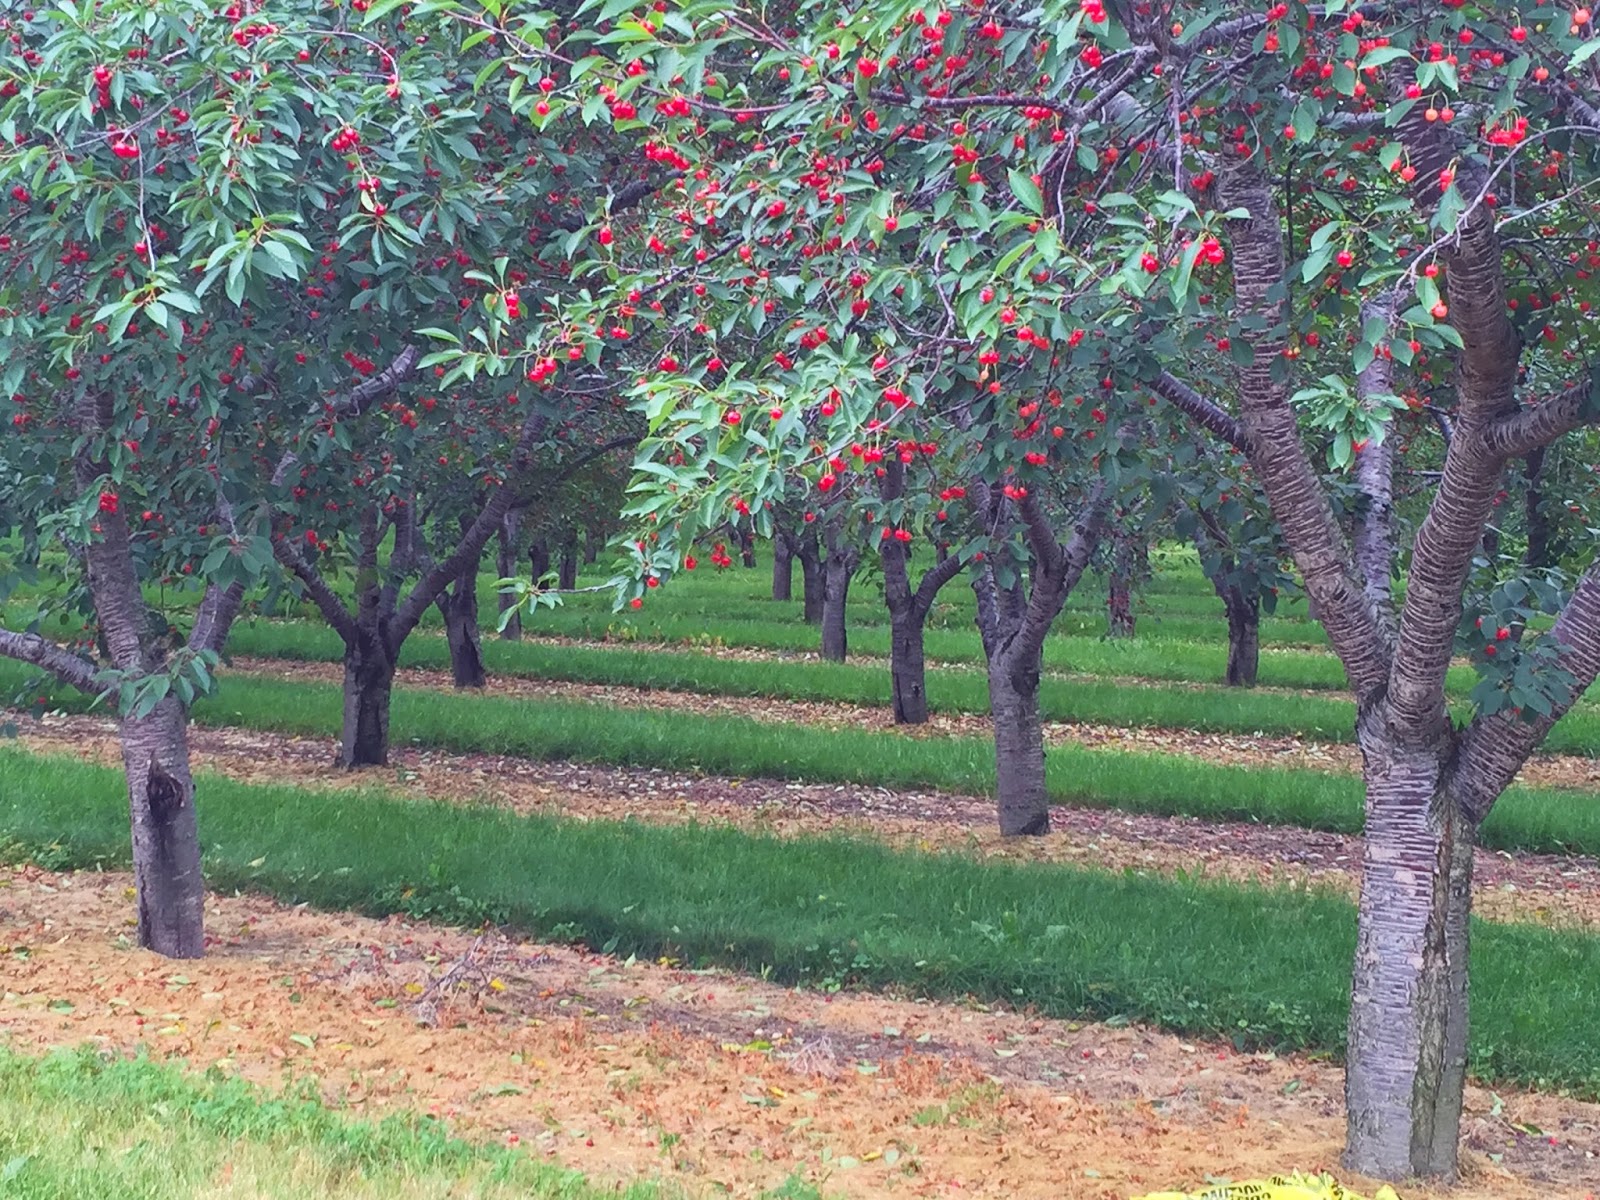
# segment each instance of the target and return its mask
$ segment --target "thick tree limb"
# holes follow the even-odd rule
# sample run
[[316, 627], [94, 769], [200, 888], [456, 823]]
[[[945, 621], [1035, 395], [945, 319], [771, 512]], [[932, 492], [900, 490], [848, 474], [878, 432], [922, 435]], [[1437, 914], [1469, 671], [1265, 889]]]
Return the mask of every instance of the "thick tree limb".
[[1245, 208], [1250, 218], [1235, 227], [1233, 270], [1238, 315], [1260, 319], [1263, 331], [1253, 339], [1251, 361], [1240, 370], [1240, 411], [1250, 459], [1310, 595], [1360, 704], [1369, 704], [1381, 695], [1389, 672], [1381, 632], [1366, 603], [1348, 543], [1338, 525], [1326, 493], [1307, 456], [1286, 387], [1275, 378], [1274, 369], [1287, 345], [1284, 305], [1285, 255], [1281, 222], [1270, 184], [1248, 163], [1225, 173], [1218, 181], [1220, 208]]
[[1600, 404], [1595, 403], [1600, 386], [1600, 369], [1596, 374], [1537, 404], [1497, 418], [1483, 427], [1482, 436], [1485, 447], [1496, 456], [1505, 459], [1524, 456], [1549, 445], [1566, 433], [1600, 419]]
[[357, 631], [355, 621], [343, 602], [322, 577], [304, 558], [298, 546], [285, 536], [273, 536], [272, 541], [275, 558], [301, 582], [325, 619], [347, 645], [357, 640]]
[[[1501, 247], [1491, 211], [1478, 204], [1462, 214], [1454, 237], [1441, 251], [1451, 321], [1464, 345], [1457, 358], [1455, 426], [1435, 496], [1416, 534], [1388, 689], [1394, 725], [1405, 737], [1427, 742], [1449, 726], [1443, 683], [1453, 652], [1464, 586], [1499, 488], [1506, 457], [1490, 449], [1484, 434], [1490, 424], [1514, 410], [1520, 344], [1507, 314]], [[1462, 172], [1457, 185], [1472, 193], [1481, 170], [1461, 157], [1458, 138], [1437, 122], [1427, 122], [1416, 105], [1400, 122], [1399, 135], [1419, 173], [1414, 189], [1419, 206], [1431, 206], [1440, 194], [1439, 173], [1448, 168]]]
[[1161, 396], [1213, 434], [1234, 448], [1248, 452], [1247, 435], [1239, 421], [1221, 407], [1167, 371], [1163, 371], [1151, 387], [1154, 392]]
[[[1393, 442], [1386, 437], [1365, 446], [1356, 459], [1356, 481], [1367, 502], [1355, 529], [1354, 552], [1366, 599], [1386, 643], [1386, 652], [1391, 652], [1396, 631], [1391, 577], [1396, 551], [1393, 526], [1393, 476], [1395, 459]], [[1369, 411], [1393, 392], [1391, 359], [1376, 353], [1357, 379], [1357, 397]], [[1380, 320], [1387, 326], [1392, 322], [1401, 297], [1393, 288], [1360, 307], [1363, 327], [1371, 320]]]
[[191, 649], [220, 653], [241, 607], [245, 591], [243, 583], [237, 581], [223, 588], [215, 584], [209, 585], [198, 609], [188, 642]]
[[95, 664], [38, 635], [0, 629], [0, 656], [29, 664], [45, 670], [59, 680], [91, 696], [107, 694], [110, 689], [95, 680], [99, 670]]
[[514, 506], [516, 483], [529, 468], [533, 447], [543, 436], [549, 422], [547, 415], [534, 412], [525, 420], [512, 454], [511, 478], [497, 487], [462, 536], [454, 551], [441, 562], [426, 570], [396, 611], [389, 634], [395, 651], [446, 587], [468, 567], [476, 564], [489, 540], [501, 526], [504, 517]]

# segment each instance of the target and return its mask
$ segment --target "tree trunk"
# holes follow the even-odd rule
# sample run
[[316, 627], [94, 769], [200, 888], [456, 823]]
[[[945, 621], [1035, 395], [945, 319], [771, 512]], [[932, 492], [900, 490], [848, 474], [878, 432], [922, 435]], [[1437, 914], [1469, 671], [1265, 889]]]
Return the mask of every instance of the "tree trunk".
[[168, 696], [147, 716], [123, 719], [119, 731], [125, 766], [131, 817], [133, 862], [137, 907], [137, 935], [140, 946], [170, 958], [200, 958], [204, 950], [203, 918], [204, 890], [193, 781], [190, 771], [186, 711], [176, 697]]
[[847, 635], [846, 604], [850, 582], [858, 566], [859, 556], [853, 548], [836, 547], [830, 551], [824, 564], [821, 654], [826, 661], [844, 662], [847, 655]]
[[924, 643], [924, 618], [913, 606], [908, 606], [905, 611], [891, 614], [891, 664], [892, 700], [895, 722], [902, 724], [925, 724], [928, 716]]
[[529, 548], [530, 567], [532, 580], [536, 584], [548, 574], [551, 568], [551, 557], [547, 538], [539, 537], [532, 541]]
[[591, 527], [585, 531], [583, 554], [583, 560], [586, 565], [596, 564], [600, 547], [604, 540], [603, 535], [597, 530]]
[[[508, 513], [504, 519], [498, 534], [496, 561], [497, 577], [503, 579], [514, 578], [517, 572], [516, 536], [519, 519], [515, 513]], [[510, 640], [519, 640], [521, 635], [520, 614], [514, 614], [501, 629], [501, 637]], [[499, 597], [499, 607], [502, 614], [507, 610], [516, 606], [516, 597], [502, 592]]]
[[362, 630], [355, 644], [347, 645], [344, 663], [344, 702], [343, 725], [338, 764], [346, 768], [387, 765], [390, 707], [395, 665], [377, 634]]
[[1119, 527], [1113, 539], [1112, 561], [1107, 600], [1107, 636], [1111, 638], [1126, 638], [1135, 636], [1136, 625], [1132, 599], [1137, 550], [1142, 544], [1132, 533]]
[[1259, 599], [1248, 599], [1233, 588], [1224, 598], [1229, 634], [1229, 644], [1226, 677], [1226, 685], [1232, 687], [1254, 687], [1257, 682], [1259, 662]]
[[1041, 835], [1049, 832], [1049, 805], [1046, 784], [1044, 743], [1037, 696], [1041, 666], [1039, 659], [1019, 669], [1008, 654], [1002, 654], [989, 663], [989, 687], [995, 742], [997, 794], [1000, 829], [1003, 836]]
[[441, 594], [436, 602], [444, 621], [445, 631], [450, 654], [454, 687], [460, 689], [486, 687], [487, 678], [482, 656], [478, 620], [478, 606], [476, 588], [476, 572], [464, 574], [456, 580], [452, 587]]
[[789, 602], [792, 598], [793, 570], [793, 557], [785, 536], [780, 533], [773, 538], [773, 567], [772, 600]]
[[740, 543], [743, 566], [747, 568], [754, 568], [757, 564], [755, 553], [754, 535], [749, 528], [741, 528], [735, 533]]
[[1347, 1130], [1346, 1164], [1364, 1173], [1398, 1179], [1415, 1176], [1455, 1177], [1467, 1050], [1468, 1007], [1467, 960], [1474, 830], [1440, 780], [1448, 746], [1419, 751], [1365, 744], [1366, 844], [1360, 897], [1346, 1076]]
[[803, 598], [803, 618], [807, 624], [821, 624], [823, 619], [824, 597], [824, 572], [820, 554], [814, 540], [809, 538], [799, 541], [793, 553], [801, 562]]
[[558, 587], [563, 590], [573, 590], [577, 587], [578, 567], [578, 537], [576, 528], [572, 528], [564, 535], [560, 549], [558, 564]]

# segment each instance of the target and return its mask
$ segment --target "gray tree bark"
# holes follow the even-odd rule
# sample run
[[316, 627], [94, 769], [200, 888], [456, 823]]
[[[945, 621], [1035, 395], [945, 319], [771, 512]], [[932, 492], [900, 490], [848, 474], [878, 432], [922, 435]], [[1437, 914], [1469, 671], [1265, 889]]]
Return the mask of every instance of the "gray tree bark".
[[488, 682], [481, 649], [475, 570], [459, 576], [451, 587], [441, 594], [437, 602], [444, 624], [451, 661], [454, 686], [459, 689], [484, 688]]
[[[516, 545], [521, 516], [519, 511], [513, 510], [506, 513], [497, 532], [496, 561], [497, 577], [503, 579], [516, 578], [518, 557]], [[507, 640], [521, 640], [521, 627], [520, 614], [514, 614], [501, 628], [501, 637]], [[516, 596], [501, 592], [499, 599], [499, 609], [502, 614], [517, 605]]]
[[344, 659], [343, 720], [338, 764], [348, 769], [388, 765], [390, 711], [395, 665], [382, 638], [369, 636], [364, 633], [347, 646]]
[[827, 554], [823, 564], [823, 599], [821, 629], [821, 657], [827, 661], [845, 662], [847, 654], [847, 602], [849, 586], [859, 565], [859, 551], [847, 541], [840, 530], [829, 528]]
[[146, 716], [124, 718], [119, 729], [129, 797], [139, 945], [170, 958], [200, 958], [204, 951], [204, 887], [195, 803], [195, 789], [190, 769], [186, 710], [176, 698], [169, 695]]

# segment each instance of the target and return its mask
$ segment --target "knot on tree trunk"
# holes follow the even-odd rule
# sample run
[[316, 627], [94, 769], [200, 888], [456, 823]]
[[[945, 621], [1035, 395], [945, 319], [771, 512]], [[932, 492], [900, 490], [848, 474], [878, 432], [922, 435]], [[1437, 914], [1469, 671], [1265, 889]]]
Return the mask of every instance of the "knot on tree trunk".
[[146, 795], [152, 817], [157, 823], [167, 824], [184, 805], [184, 788], [158, 761], [151, 761], [148, 773]]

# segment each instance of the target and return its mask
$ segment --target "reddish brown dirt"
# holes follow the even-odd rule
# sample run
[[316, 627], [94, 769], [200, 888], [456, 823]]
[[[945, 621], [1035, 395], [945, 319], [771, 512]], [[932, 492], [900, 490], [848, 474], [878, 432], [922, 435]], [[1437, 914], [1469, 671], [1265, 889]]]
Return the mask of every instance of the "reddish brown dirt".
[[[801, 723], [833, 728], [856, 728], [916, 737], [991, 736], [989, 718], [978, 714], [934, 713], [924, 726], [895, 725], [890, 708], [762, 697], [737, 697], [612, 685], [597, 685], [509, 676], [493, 676], [483, 694], [532, 699], [560, 699], [622, 707], [668, 709], [702, 715], [734, 715], [761, 721]], [[1216, 734], [1184, 730], [1129, 728], [1085, 723], [1045, 722], [1046, 741], [1149, 753], [1177, 754], [1223, 765], [1270, 766], [1354, 773], [1362, 769], [1358, 747], [1289, 736]], [[1544, 755], [1531, 759], [1517, 781], [1532, 786], [1593, 790], [1600, 782], [1600, 760], [1580, 756]], [[239, 657], [234, 660], [235, 670], [287, 680], [302, 679], [335, 684], [343, 679], [339, 664]], [[398, 686], [454, 691], [449, 672], [409, 667], [397, 673]], [[1129, 687], [1149, 682], [1131, 679]]]
[[[176, 963], [128, 947], [129, 878], [119, 874], [62, 875], [0, 867], [0, 1034], [25, 1051], [90, 1042], [218, 1067], [269, 1085], [313, 1075], [330, 1099], [372, 1116], [402, 1108], [438, 1113], [465, 1135], [511, 1141], [601, 1178], [667, 1177], [695, 1194], [753, 1196], [793, 1175], [821, 1183], [827, 1195], [1120, 1198], [1175, 1184], [1335, 1165], [1341, 1133], [1339, 1072], [1325, 1063], [1252, 1054], [1135, 1029], [1066, 1023], [980, 1007], [790, 990], [722, 972], [694, 972], [420, 925], [287, 908], [256, 897], [211, 897], [207, 915], [214, 940], [204, 961]], [[1456, 1190], [1406, 1189], [1409, 1200], [1521, 1200], [1588, 1197], [1600, 1162], [1600, 1108], [1544, 1096], [1473, 1091], [1468, 1096], [1464, 1185]]]
[[[1324, 886], [1354, 894], [1361, 855], [1360, 838], [1293, 828], [1061, 807], [1052, 810], [1053, 832], [1042, 838], [1002, 839], [995, 830], [992, 800], [938, 793], [707, 776], [671, 772], [393, 748], [391, 772], [353, 775], [334, 768], [332, 742], [249, 731], [195, 727], [191, 733], [196, 765], [247, 782], [290, 783], [315, 787], [371, 786], [375, 782], [397, 791], [456, 801], [487, 801], [523, 812], [553, 813], [581, 819], [722, 822], [787, 836], [836, 831], [878, 837], [898, 846], [1167, 874], [1182, 871], [1295, 887]], [[1487, 919], [1600, 927], [1600, 863], [1587, 859], [1479, 850], [1475, 870], [1475, 910]], [[23, 724], [21, 741], [28, 748], [112, 763], [119, 760], [112, 721], [76, 715]]]

